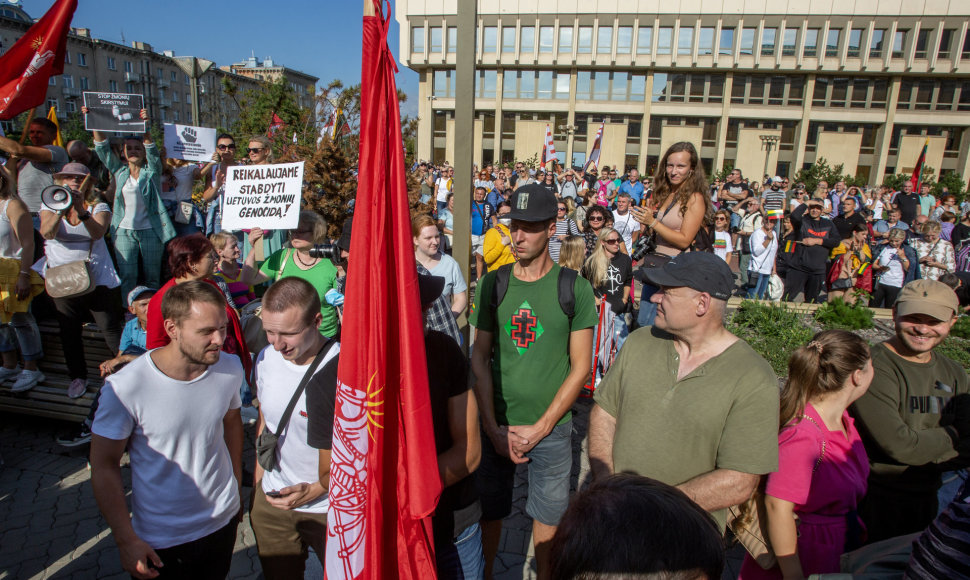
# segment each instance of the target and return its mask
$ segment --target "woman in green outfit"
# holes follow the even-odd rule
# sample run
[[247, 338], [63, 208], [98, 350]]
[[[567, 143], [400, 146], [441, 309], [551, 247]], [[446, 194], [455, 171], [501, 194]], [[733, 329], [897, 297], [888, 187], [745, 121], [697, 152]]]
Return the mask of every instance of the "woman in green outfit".
[[[270, 280], [274, 282], [282, 277], [294, 276], [306, 280], [318, 291], [323, 319], [319, 329], [322, 335], [329, 337], [335, 336], [340, 328], [336, 309], [325, 301], [325, 294], [334, 287], [338, 271], [329, 259], [310, 257], [310, 249], [317, 244], [326, 243], [327, 225], [323, 217], [313, 211], [300, 211], [298, 229], [291, 230], [289, 246], [273, 253], [265, 260], [253, 281], [254, 285]], [[258, 239], [260, 232], [254, 231], [254, 244]]]

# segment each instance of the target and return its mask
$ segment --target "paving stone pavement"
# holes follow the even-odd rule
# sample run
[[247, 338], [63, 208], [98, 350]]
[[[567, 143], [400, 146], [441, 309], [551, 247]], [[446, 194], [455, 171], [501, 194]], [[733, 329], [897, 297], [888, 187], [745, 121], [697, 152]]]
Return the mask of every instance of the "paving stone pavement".
[[[51, 420], [0, 413], [0, 453], [4, 462], [0, 469], [0, 579], [35, 580], [50, 578], [80, 580], [126, 580], [130, 577], [122, 571], [115, 544], [105, 521], [101, 516], [92, 493], [86, 461], [87, 446], [67, 450], [55, 443], [54, 438], [71, 424]], [[499, 553], [494, 569], [495, 580], [533, 580], [536, 576], [531, 534], [531, 519], [524, 513], [527, 485], [525, 465], [518, 467], [515, 480], [513, 514], [504, 521]], [[586, 451], [586, 432], [591, 401], [581, 398], [574, 406], [573, 437], [573, 466], [570, 485], [573, 492], [586, 482], [589, 467]], [[262, 578], [247, 509], [239, 529], [229, 579], [234, 580]], [[253, 449], [254, 427], [246, 427], [244, 466], [251, 473], [255, 461]], [[741, 558], [736, 549], [730, 552], [724, 580], [736, 578]], [[306, 578], [322, 578], [322, 572], [316, 562], [309, 562]], [[130, 489], [130, 472], [127, 468], [122, 470], [126, 489]], [[248, 502], [250, 488], [244, 488], [243, 493]]]

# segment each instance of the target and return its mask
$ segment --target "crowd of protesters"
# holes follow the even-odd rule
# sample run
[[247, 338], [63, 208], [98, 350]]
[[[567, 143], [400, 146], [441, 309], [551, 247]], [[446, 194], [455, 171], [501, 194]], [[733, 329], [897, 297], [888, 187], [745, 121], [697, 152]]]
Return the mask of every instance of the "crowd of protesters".
[[[968, 558], [947, 553], [953, 537], [970, 542], [965, 479], [970, 450], [970, 385], [965, 370], [936, 350], [965, 309], [970, 213], [951, 196], [927, 203], [906, 184], [899, 193], [821, 184], [813, 194], [780, 176], [750, 183], [735, 169], [724, 183], [709, 185], [694, 145], [679, 142], [667, 150], [653, 179], [606, 167], [595, 173], [487, 165], [474, 172], [470, 215], [455, 216], [453, 167], [415, 166], [422, 197], [411, 223], [425, 333], [431, 409], [439, 471], [445, 489], [432, 522], [436, 559], [441, 578], [491, 578], [505, 518], [511, 515], [517, 464], [527, 465], [527, 502], [539, 578], [609, 577], [610, 572], [718, 578], [724, 565], [725, 534], [760, 533], [771, 547], [768, 564], [752, 551], [740, 573], [743, 578], [795, 578], [839, 570], [841, 555], [872, 541], [918, 536], [910, 573], [938, 564], [966, 571]], [[106, 379], [81, 430], [60, 440], [65, 446], [91, 442], [92, 483], [96, 499], [115, 537], [124, 569], [137, 578], [226, 577], [242, 512], [248, 506], [264, 575], [269, 579], [302, 577], [309, 550], [324, 559], [343, 291], [348, 269], [365, 267], [350, 255], [351, 218], [329, 259], [311, 249], [329, 241], [321, 215], [302, 210], [296, 230], [225, 232], [218, 225], [227, 167], [238, 162], [234, 137], [220, 134], [213, 162], [200, 166], [166, 159], [148, 133], [113, 143], [96, 131], [93, 152], [81, 143], [56, 148], [48, 121], [32, 120], [29, 147], [0, 136], [0, 149], [13, 160], [0, 173], [1, 378], [21, 393], [42, 382], [40, 334], [29, 305], [47, 286], [60, 327], [72, 398], [89, 391], [81, 326], [93, 318], [113, 356], [99, 365]], [[727, 301], [734, 295], [816, 301], [823, 295], [857, 301], [869, 292], [873, 306], [893, 307], [895, 337], [873, 347], [846, 331], [824, 331], [793, 353], [783, 389], [765, 360], [723, 325]], [[593, 486], [572, 495], [573, 405], [581, 394], [593, 397], [588, 448]], [[469, 219], [476, 280], [466, 280], [450, 250], [455, 220]], [[76, 292], [50, 284], [57, 268], [84, 263], [94, 291]], [[253, 415], [257, 437], [255, 473], [243, 473], [243, 421]], [[248, 140], [246, 161], [270, 164], [272, 143], [259, 136]], [[54, 183], [70, 190], [70, 204], [54, 209], [41, 201], [41, 192]], [[467, 313], [474, 330], [470, 361], [462, 352], [457, 323]], [[131, 511], [126, 504], [120, 461], [127, 450], [132, 477]], [[190, 202], [197, 188], [207, 207]]]

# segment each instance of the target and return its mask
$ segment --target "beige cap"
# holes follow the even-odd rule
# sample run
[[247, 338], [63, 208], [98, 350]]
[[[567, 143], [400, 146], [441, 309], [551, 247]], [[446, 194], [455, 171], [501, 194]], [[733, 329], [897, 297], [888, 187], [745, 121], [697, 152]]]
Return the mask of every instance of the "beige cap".
[[896, 313], [900, 316], [916, 314], [923, 314], [931, 316], [941, 321], [950, 321], [959, 309], [959, 303], [955, 291], [942, 282], [926, 279], [912, 281], [904, 286], [898, 296], [894, 306]]

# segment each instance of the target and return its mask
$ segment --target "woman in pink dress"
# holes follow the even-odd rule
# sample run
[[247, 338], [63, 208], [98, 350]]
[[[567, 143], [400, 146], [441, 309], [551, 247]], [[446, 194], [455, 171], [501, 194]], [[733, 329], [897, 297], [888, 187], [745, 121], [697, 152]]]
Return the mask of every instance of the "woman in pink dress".
[[776, 567], [765, 571], [747, 554], [739, 578], [799, 580], [818, 573], [838, 573], [841, 554], [861, 545], [863, 531], [856, 513], [857, 505], [865, 494], [869, 465], [861, 439], [846, 409], [868, 389], [873, 373], [868, 345], [863, 339], [848, 331], [828, 330], [815, 335], [810, 342], [793, 353], [789, 362], [789, 376], [781, 395], [778, 471], [767, 476], [764, 488], [768, 539], [778, 560]]

